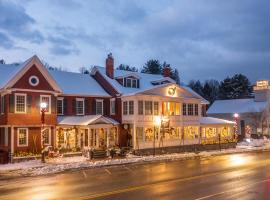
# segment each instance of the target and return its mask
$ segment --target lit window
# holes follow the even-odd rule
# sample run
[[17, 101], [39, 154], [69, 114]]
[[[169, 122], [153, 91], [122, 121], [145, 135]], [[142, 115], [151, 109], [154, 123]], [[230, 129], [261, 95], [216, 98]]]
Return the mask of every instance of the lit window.
[[158, 115], [159, 113], [159, 102], [154, 102], [154, 115]]
[[175, 113], [176, 115], [180, 115], [180, 103], [175, 103]]
[[113, 115], [115, 114], [115, 103], [116, 103], [115, 99], [111, 99], [110, 102], [110, 114]]
[[152, 101], [145, 101], [145, 115], [152, 115], [153, 110], [152, 107]]
[[188, 115], [191, 116], [194, 114], [193, 109], [193, 104], [188, 104]]
[[20, 146], [28, 146], [28, 129], [26, 128], [18, 128], [17, 131], [17, 145]]
[[182, 112], [185, 117], [187, 113], [186, 112], [186, 104], [184, 103], [182, 108], [183, 110], [182, 111], [184, 112]]
[[79, 115], [84, 115], [84, 99], [81, 99], [77, 98], [76, 101], [76, 114]]
[[127, 115], [128, 113], [128, 103], [129, 102], [125, 101], [123, 103], [123, 115]]
[[43, 130], [43, 134], [44, 142], [45, 145], [50, 145], [51, 141], [50, 132], [51, 132], [50, 128], [45, 128], [47, 129]]
[[143, 141], [144, 139], [144, 134], [143, 127], [137, 127], [136, 138], [138, 141]]
[[142, 111], [144, 110], [143, 106], [143, 104], [144, 106], [143, 101], [138, 101], [138, 113], [139, 115], [143, 115], [144, 112]]
[[18, 113], [26, 113], [26, 94], [15, 94], [15, 105], [16, 103], [15, 110], [16, 108], [15, 112]]
[[59, 98], [58, 100], [57, 98], [57, 114], [59, 115], [63, 115], [64, 114], [63, 103], [64, 99], [63, 98]]
[[96, 114], [99, 115], [103, 115], [103, 100], [97, 99], [96, 102]]
[[129, 115], [133, 115], [134, 113], [134, 101], [129, 101]]
[[169, 115], [175, 115], [175, 103], [173, 102], [167, 102], [169, 113]]
[[47, 111], [46, 109], [47, 113], [50, 113], [51, 111], [51, 96], [49, 95], [41, 95], [40, 98], [40, 103], [46, 103], [47, 105]]

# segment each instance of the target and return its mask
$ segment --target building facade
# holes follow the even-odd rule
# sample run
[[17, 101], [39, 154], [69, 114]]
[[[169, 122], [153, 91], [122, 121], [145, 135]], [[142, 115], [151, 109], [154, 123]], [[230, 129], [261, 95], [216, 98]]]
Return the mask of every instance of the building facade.
[[[84, 74], [61, 71], [47, 70], [36, 55], [19, 65], [0, 65], [0, 93], [1, 97], [0, 106], [0, 150], [8, 151], [11, 156], [34, 155], [39, 153], [45, 146], [51, 146], [64, 152], [73, 151], [81, 151], [85, 148], [107, 149], [114, 147], [130, 146], [133, 150], [148, 149], [155, 147], [170, 147], [182, 145], [215, 143], [216, 141], [227, 142], [234, 139], [234, 123], [231, 121], [208, 117], [204, 117], [205, 105], [209, 103], [189, 88], [177, 85], [169, 76], [165, 69], [164, 75], [153, 75], [114, 69], [114, 59], [110, 53], [106, 60], [105, 67], [93, 67], [90, 74]], [[40, 103], [46, 103], [45, 120], [42, 124]]]

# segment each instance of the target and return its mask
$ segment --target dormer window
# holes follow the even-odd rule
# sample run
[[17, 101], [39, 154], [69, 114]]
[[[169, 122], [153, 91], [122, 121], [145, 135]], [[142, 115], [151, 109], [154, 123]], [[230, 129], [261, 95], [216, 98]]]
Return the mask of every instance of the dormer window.
[[139, 80], [135, 78], [130, 77], [128, 78], [124, 78], [124, 87], [134, 88], [138, 88], [139, 86]]

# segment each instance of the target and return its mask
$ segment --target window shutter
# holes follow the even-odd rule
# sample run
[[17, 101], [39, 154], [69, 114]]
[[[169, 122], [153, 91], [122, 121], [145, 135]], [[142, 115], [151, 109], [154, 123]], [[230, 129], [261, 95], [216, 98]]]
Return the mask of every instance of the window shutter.
[[64, 109], [63, 107], [64, 115], [66, 115], [68, 114], [68, 102], [66, 98], [65, 97], [63, 101], [63, 105]]
[[76, 99], [73, 99], [72, 102], [72, 110], [73, 114], [76, 114]]
[[31, 113], [32, 109], [32, 97], [33, 96], [29, 95], [27, 97], [27, 113]]
[[85, 115], [90, 114], [89, 107], [90, 106], [89, 101], [88, 99], [85, 99]]
[[123, 86], [126, 87], [126, 78], [124, 78], [123, 81]]
[[14, 94], [10, 94], [9, 97], [9, 111], [10, 113], [14, 113], [15, 108], [14, 103], [15, 105]]
[[40, 96], [36, 96], [36, 110], [39, 111], [40, 109]]
[[137, 88], [140, 88], [140, 81], [141, 80], [137, 79]]
[[92, 107], [92, 114], [95, 115], [96, 113], [96, 102], [97, 101], [93, 100]]
[[107, 101], [105, 99], [103, 102], [103, 115], [107, 115], [108, 114], [107, 111], [107, 106], [108, 108], [107, 103]]
[[56, 100], [55, 96], [51, 96], [51, 113], [54, 114], [56, 113], [56, 104], [57, 98]]

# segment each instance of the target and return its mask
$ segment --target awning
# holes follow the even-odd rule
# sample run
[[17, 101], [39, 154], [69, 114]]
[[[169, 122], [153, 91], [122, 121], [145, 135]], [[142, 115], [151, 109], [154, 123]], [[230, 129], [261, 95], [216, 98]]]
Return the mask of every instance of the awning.
[[58, 117], [58, 125], [65, 125], [80, 126], [84, 126], [98, 124], [105, 124], [118, 125], [119, 123], [115, 120], [111, 118], [102, 116], [103, 115], [86, 115], [84, 116], [68, 116]]
[[232, 121], [216, 118], [210, 117], [201, 117], [200, 120], [200, 124], [203, 125], [234, 125], [235, 123], [236, 122]]

